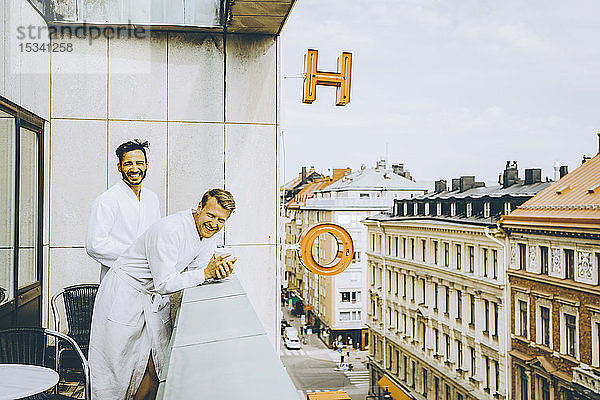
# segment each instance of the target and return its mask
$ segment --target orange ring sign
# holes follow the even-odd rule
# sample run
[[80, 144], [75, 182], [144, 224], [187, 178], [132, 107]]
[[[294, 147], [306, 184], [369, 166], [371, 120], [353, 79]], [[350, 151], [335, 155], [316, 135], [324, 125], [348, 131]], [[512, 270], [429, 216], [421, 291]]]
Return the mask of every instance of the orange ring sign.
[[[352, 260], [354, 253], [353, 241], [349, 233], [342, 227], [338, 225], [330, 223], [321, 223], [305, 229], [300, 236], [300, 243], [299, 257], [303, 265], [311, 271], [319, 275], [328, 276], [336, 275], [342, 272], [348, 267]], [[337, 243], [337, 251], [332, 261], [326, 265], [322, 265], [314, 258], [312, 250], [314, 243], [318, 236], [325, 233], [328, 233], [334, 236]]]

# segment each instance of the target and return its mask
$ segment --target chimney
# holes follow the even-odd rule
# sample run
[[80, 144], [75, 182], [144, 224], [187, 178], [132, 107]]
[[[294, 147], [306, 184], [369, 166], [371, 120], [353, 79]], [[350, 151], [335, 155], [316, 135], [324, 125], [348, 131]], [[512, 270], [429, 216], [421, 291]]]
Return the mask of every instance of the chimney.
[[517, 162], [515, 161], [507, 161], [505, 169], [503, 173], [503, 187], [506, 188], [515, 184], [519, 182]]
[[470, 189], [474, 186], [475, 181], [475, 177], [473, 176], [461, 176], [459, 179], [459, 186], [460, 192], [463, 192]]
[[529, 185], [530, 184], [537, 183], [541, 182], [541, 169], [526, 169], [525, 172], [525, 184]]
[[591, 159], [592, 157], [588, 155], [583, 155], [582, 161], [582, 165], [583, 164], [587, 161]]
[[558, 161], [556, 161], [554, 165], [554, 173], [553, 180], [556, 181], [559, 179], [560, 179], [559, 171], [560, 167]]
[[568, 174], [568, 166], [564, 165], [559, 167], [559, 178], [561, 178]]
[[400, 163], [398, 164], [393, 164], [392, 167], [392, 171], [396, 174], [404, 177], [404, 165]]
[[301, 184], [306, 183], [306, 177], [307, 173], [306, 168], [305, 166], [302, 167], [301, 180]]
[[452, 186], [451, 190], [454, 191], [456, 191], [460, 189], [460, 178], [453, 178], [452, 181]]
[[442, 180], [435, 181], [435, 192], [433, 193], [439, 193], [443, 192], [447, 190], [447, 184], [446, 180]]

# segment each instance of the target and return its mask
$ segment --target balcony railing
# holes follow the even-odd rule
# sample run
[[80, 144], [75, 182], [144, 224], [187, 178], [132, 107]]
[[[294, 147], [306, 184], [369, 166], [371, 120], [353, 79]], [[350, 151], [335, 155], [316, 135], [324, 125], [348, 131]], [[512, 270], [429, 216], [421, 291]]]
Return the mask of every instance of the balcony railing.
[[297, 398], [297, 392], [273, 348], [244, 290], [234, 274], [227, 280], [185, 290], [180, 310], [177, 315], [169, 349], [166, 367], [162, 374], [157, 399], [209, 399], [213, 400], [240, 399], [280, 400]]

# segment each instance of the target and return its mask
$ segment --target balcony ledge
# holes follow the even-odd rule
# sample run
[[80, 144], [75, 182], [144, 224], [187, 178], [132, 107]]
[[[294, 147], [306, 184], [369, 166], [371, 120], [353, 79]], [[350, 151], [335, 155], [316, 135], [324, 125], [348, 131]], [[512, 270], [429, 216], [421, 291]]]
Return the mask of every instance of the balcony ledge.
[[266, 400], [292, 399], [297, 397], [296, 389], [278, 357], [243, 288], [234, 274], [226, 280], [184, 290], [181, 308], [177, 315], [167, 357], [166, 366], [161, 375], [157, 399], [181, 399], [202, 397], [213, 400], [221, 400], [235, 398], [248, 398]]

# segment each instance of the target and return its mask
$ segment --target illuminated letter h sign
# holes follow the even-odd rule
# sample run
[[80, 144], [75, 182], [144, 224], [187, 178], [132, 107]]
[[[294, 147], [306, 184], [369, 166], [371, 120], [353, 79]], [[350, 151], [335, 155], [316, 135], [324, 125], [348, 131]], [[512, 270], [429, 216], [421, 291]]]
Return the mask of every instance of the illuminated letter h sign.
[[343, 106], [350, 102], [351, 71], [352, 63], [352, 54], [344, 51], [338, 59], [338, 72], [323, 72], [317, 70], [317, 65], [318, 51], [310, 48], [305, 56], [305, 71], [303, 97], [303, 103], [312, 103], [316, 98], [316, 85], [327, 86], [333, 86], [337, 87], [336, 101], [336, 105]]

